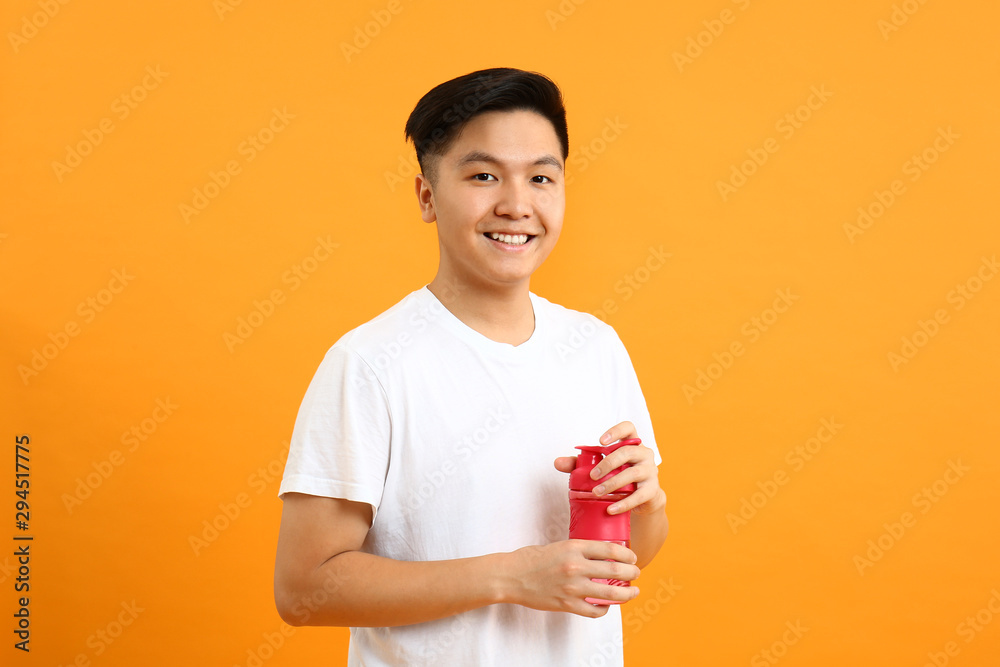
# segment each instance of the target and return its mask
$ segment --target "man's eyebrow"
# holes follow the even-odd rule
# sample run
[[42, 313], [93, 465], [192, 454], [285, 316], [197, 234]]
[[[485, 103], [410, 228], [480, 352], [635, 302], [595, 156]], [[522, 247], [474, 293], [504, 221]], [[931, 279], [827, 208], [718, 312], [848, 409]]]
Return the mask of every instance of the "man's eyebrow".
[[[460, 168], [468, 164], [473, 163], [482, 162], [499, 165], [501, 162], [498, 158], [488, 153], [480, 151], [471, 151], [457, 161], [457, 166]], [[549, 154], [545, 154], [534, 161], [529, 166], [551, 165], [562, 171], [562, 164], [557, 158]]]

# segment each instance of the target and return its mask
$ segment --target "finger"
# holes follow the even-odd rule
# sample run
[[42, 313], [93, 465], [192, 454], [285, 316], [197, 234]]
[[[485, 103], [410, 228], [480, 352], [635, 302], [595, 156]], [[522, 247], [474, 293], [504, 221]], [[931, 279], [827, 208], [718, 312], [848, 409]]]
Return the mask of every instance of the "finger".
[[626, 582], [630, 582], [638, 578], [640, 574], [640, 569], [635, 565], [611, 560], [591, 561], [592, 568], [588, 571], [588, 576], [592, 579], [599, 579], [616, 580]]
[[632, 513], [645, 515], [654, 513], [665, 512], [667, 501], [667, 496], [663, 490], [658, 487], [654, 490], [652, 498], [631, 508]]
[[626, 468], [621, 472], [603, 481], [594, 488], [594, 493], [599, 496], [616, 491], [631, 483], [639, 484], [648, 480], [652, 477], [650, 470], [645, 466], [632, 466]]
[[610, 606], [606, 605], [597, 605], [587, 602], [582, 598], [579, 600], [574, 600], [567, 610], [572, 613], [589, 618], [598, 618], [603, 616], [608, 613]]
[[587, 587], [586, 599], [593, 600], [598, 599], [622, 603], [630, 601], [636, 598], [639, 593], [638, 587], [632, 586], [619, 586], [593, 581], [591, 586]]
[[583, 557], [589, 560], [602, 561], [611, 560], [631, 565], [637, 563], [637, 556], [632, 550], [619, 544], [594, 540], [570, 540], [577, 542], [581, 550]]
[[636, 437], [635, 427], [630, 421], [624, 421], [614, 426], [603, 434], [600, 439], [601, 445], [607, 445], [625, 438]]
[[575, 468], [577, 457], [574, 456], [570, 457], [557, 457], [554, 461], [555, 468], [561, 472], [570, 473]]
[[656, 490], [651, 490], [649, 486], [639, 488], [633, 493], [629, 495], [625, 498], [610, 505], [607, 510], [608, 514], [614, 515], [626, 513], [651, 501], [656, 498]]
[[622, 447], [604, 457], [592, 470], [591, 475], [592, 479], [598, 479], [619, 467], [628, 464], [634, 467], [640, 464], [653, 463], [654, 459], [651, 449], [643, 445], [633, 445]]

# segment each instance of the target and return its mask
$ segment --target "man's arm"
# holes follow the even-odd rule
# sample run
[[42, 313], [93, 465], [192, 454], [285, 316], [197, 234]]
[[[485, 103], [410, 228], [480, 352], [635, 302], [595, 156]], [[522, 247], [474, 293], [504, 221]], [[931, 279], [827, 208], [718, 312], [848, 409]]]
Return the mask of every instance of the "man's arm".
[[650, 563], [659, 551], [665, 541], [668, 531], [668, 520], [665, 512], [666, 498], [665, 494], [660, 488], [658, 500], [644, 508], [646, 513], [633, 509], [631, 517], [631, 538], [630, 545], [632, 550], [637, 556], [637, 567], [644, 568]]
[[279, 615], [290, 625], [365, 626], [390, 627], [434, 620], [495, 603], [514, 603], [537, 609], [568, 612], [588, 617], [601, 617], [609, 608], [587, 604], [586, 597], [624, 601], [632, 600], [639, 591], [634, 587], [618, 587], [595, 583], [592, 579], [616, 579], [630, 581], [638, 577], [634, 552], [618, 545], [592, 541], [570, 540], [471, 558], [424, 562], [399, 561], [360, 552], [372, 518], [369, 504], [286, 492], [284, 500], [275, 567], [274, 594]]

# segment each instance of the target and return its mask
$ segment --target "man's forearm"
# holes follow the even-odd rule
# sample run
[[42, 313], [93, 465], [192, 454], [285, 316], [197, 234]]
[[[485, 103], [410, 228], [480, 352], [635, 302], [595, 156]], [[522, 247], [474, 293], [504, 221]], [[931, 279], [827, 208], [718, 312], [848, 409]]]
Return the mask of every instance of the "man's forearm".
[[658, 552], [665, 540], [668, 532], [668, 521], [665, 513], [666, 497], [661, 490], [661, 499], [657, 504], [659, 508], [650, 513], [644, 514], [633, 512], [631, 516], [631, 542], [630, 547], [637, 557], [637, 566], [643, 568], [650, 563]]
[[395, 560], [357, 551], [348, 551], [329, 559], [294, 586], [282, 586], [275, 589], [279, 612], [284, 620], [292, 625], [345, 626], [364, 627], [369, 626], [388, 627], [431, 621], [502, 601], [500, 570], [503, 554], [443, 561], [412, 562]]

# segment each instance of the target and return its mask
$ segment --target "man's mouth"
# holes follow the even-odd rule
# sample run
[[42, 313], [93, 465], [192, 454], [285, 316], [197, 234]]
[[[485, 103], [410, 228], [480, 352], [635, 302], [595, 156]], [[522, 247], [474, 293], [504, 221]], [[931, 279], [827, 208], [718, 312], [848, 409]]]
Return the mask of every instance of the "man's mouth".
[[521, 234], [510, 235], [494, 232], [483, 234], [488, 238], [510, 245], [523, 245], [535, 237], [533, 235]]

